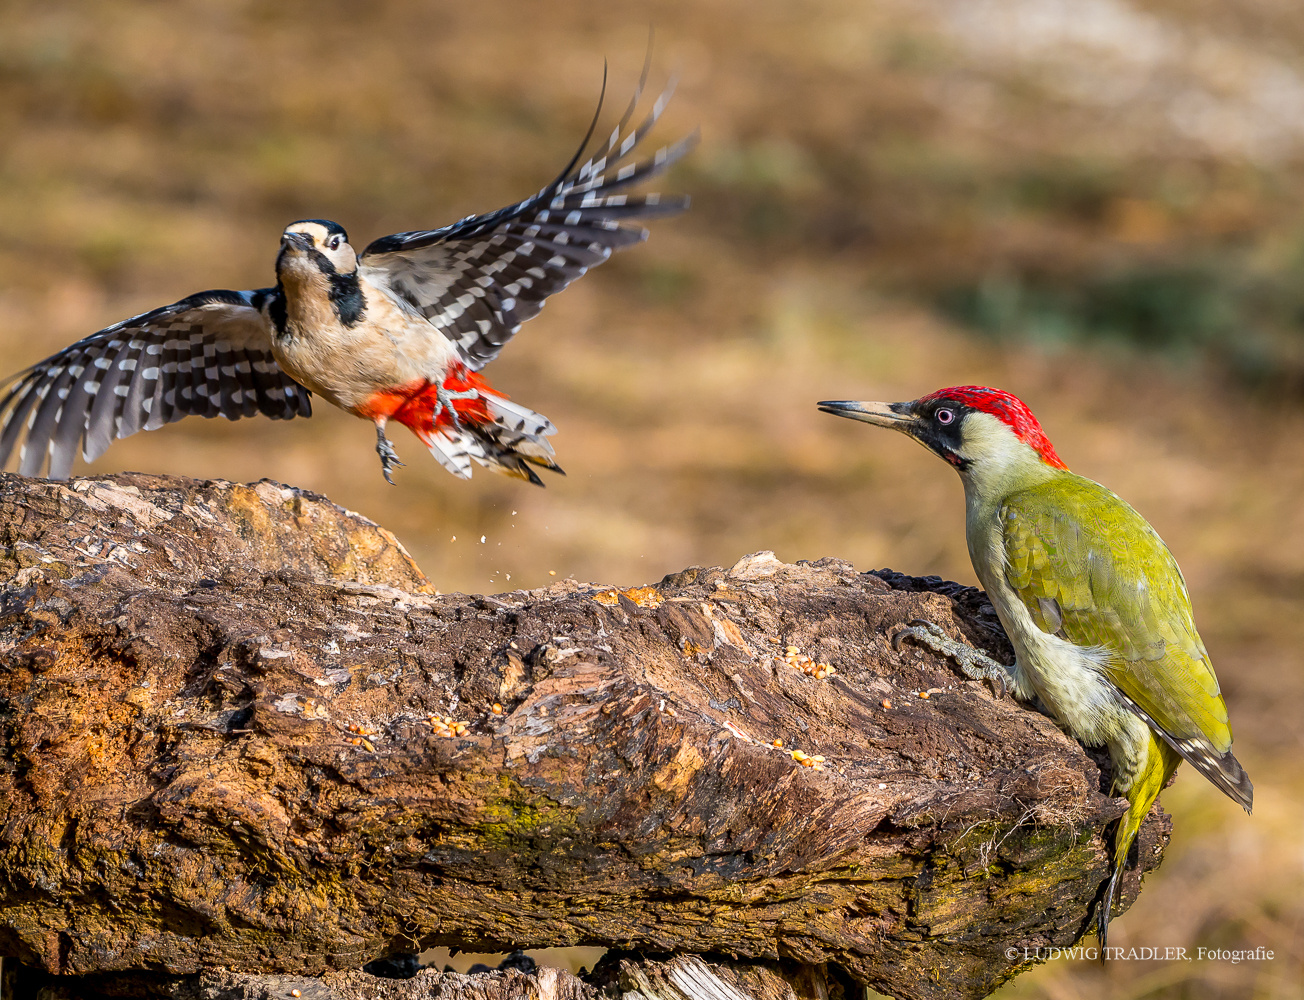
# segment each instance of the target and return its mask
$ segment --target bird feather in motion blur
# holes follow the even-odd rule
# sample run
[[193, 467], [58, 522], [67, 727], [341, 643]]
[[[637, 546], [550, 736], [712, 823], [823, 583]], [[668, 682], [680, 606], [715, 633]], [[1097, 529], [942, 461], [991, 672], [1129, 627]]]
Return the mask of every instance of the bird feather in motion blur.
[[964, 385], [940, 390], [914, 401], [898, 403], [828, 401], [817, 404], [825, 412], [902, 431], [951, 464], [961, 475], [966, 497], [968, 546], [974, 569], [1016, 651], [1016, 663], [1009, 668], [946, 636], [938, 626], [925, 622], [903, 633], [956, 661], [969, 677], [989, 679], [1023, 699], [1040, 703], [1070, 734], [1089, 745], [1106, 745], [1112, 758], [1114, 788], [1130, 802], [1115, 835], [1114, 867], [1097, 914], [1098, 937], [1104, 958], [1111, 907], [1133, 842], [1156, 797], [1183, 759], [1249, 812], [1253, 801], [1252, 782], [1234, 755], [1227, 711], [1210, 659], [1197, 632], [1187, 589], [1176, 560], [1158, 534], [1133, 508], [1103, 486], [1068, 471], [1026, 404], [1006, 391]]
[[208, 290], [109, 326], [10, 378], [11, 387], [0, 403], [0, 468], [19, 446], [18, 472], [66, 479], [78, 449], [87, 462], [100, 456], [114, 440], [194, 415], [235, 419], [260, 413], [278, 420], [311, 415], [311, 393], [375, 424], [383, 473], [388, 481], [399, 460], [384, 430], [391, 419], [408, 426], [450, 473], [468, 479], [473, 463], [541, 485], [535, 466], [560, 472], [547, 439], [556, 430], [549, 420], [491, 388], [479, 373], [550, 296], [620, 249], [646, 239], [647, 231], [623, 222], [683, 211], [688, 198], [626, 193], [627, 189], [664, 171], [696, 144], [696, 133], [640, 162], [625, 162], [661, 116], [671, 92], [666, 90], [638, 126], [629, 128], [646, 80], [646, 66], [632, 100], [603, 148], [581, 165], [603, 103], [576, 155], [556, 179], [534, 195], [510, 206], [436, 229], [400, 233], [375, 240], [357, 255], [338, 223], [307, 219], [288, 225], [282, 236], [275, 287], [250, 291]]

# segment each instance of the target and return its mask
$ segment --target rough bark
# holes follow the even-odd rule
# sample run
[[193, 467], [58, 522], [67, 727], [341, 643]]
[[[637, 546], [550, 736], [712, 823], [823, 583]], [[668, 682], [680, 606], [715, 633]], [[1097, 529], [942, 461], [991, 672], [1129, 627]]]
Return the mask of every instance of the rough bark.
[[[861, 992], [836, 970], [790, 962], [746, 962], [716, 957], [710, 963], [695, 955], [660, 958], [611, 951], [591, 973], [580, 976], [555, 968], [511, 969], [469, 974], [422, 969], [405, 979], [384, 979], [358, 970], [328, 973], [320, 977], [243, 973], [217, 968], [166, 984], [162, 994], [173, 1000], [854, 1000]], [[102, 978], [57, 977], [23, 968], [24, 979], [8, 995], [37, 995], [40, 1000], [100, 1000], [99, 986], [112, 985]]]
[[[492, 597], [437, 594], [391, 534], [317, 496], [267, 482], [249, 486], [123, 474], [62, 484], [0, 476], [0, 952], [54, 973], [188, 975], [212, 968], [309, 976], [356, 968], [379, 955], [443, 944], [473, 951], [583, 944], [661, 953], [707, 953], [836, 968], [895, 997], [982, 996], [1016, 971], [1032, 948], [1068, 944], [1082, 934], [1108, 869], [1108, 827], [1123, 805], [1105, 794], [1097, 762], [1049, 720], [962, 677], [930, 652], [889, 642], [900, 624], [922, 617], [999, 654], [1005, 640], [978, 591], [891, 573], [863, 574], [834, 558], [788, 566], [763, 553], [727, 569], [690, 568], [651, 587], [622, 592], [572, 581]], [[1156, 809], [1141, 831], [1140, 867], [1125, 880], [1126, 904], [1167, 843], [1167, 818]], [[837, 672], [813, 677], [803, 655]]]

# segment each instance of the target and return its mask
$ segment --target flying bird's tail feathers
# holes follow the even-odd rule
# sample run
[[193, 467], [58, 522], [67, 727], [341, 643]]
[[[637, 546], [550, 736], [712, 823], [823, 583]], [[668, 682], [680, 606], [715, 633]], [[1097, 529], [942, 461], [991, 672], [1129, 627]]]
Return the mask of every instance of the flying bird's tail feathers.
[[[455, 365], [441, 383], [424, 382], [384, 394], [393, 403], [383, 407], [387, 417], [404, 424], [427, 446], [433, 456], [452, 474], [466, 480], [472, 474], [472, 461], [501, 474], [543, 485], [533, 468], [538, 467], [565, 474], [553, 459], [554, 451], [545, 438], [555, 433], [555, 426], [544, 416], [510, 400], [489, 385], [479, 374], [462, 365]], [[366, 415], [371, 416], [382, 410], [378, 399], [371, 404]]]

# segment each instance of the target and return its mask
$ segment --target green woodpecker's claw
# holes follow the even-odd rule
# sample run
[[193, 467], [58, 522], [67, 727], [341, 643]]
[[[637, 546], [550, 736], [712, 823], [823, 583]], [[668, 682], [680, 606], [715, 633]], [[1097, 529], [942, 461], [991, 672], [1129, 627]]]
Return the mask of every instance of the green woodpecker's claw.
[[985, 651], [976, 649], [964, 643], [952, 639], [936, 624], [926, 620], [916, 619], [909, 622], [909, 627], [899, 630], [892, 638], [892, 648], [899, 650], [904, 639], [908, 638], [917, 644], [953, 661], [968, 678], [989, 682], [996, 698], [1002, 699], [1008, 691], [1008, 671], [1006, 667], [987, 656]]

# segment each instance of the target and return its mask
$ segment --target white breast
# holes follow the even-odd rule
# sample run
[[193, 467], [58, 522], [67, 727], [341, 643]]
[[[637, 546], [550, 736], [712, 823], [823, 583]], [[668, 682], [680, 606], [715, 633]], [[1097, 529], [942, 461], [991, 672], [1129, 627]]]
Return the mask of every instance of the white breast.
[[1005, 555], [999, 523], [986, 535], [991, 540], [987, 552], [971, 552], [975, 570], [1015, 650], [1015, 694], [1024, 697], [1035, 695], [1055, 719], [1076, 738], [1090, 745], [1102, 745], [1131, 727], [1136, 718], [1120, 701], [1102, 669], [1110, 661], [1111, 651], [1096, 647], [1083, 647], [1041, 630], [1005, 576]]
[[441, 382], [450, 365], [459, 358], [455, 347], [441, 332], [413, 310], [404, 308], [364, 280], [361, 284], [367, 306], [360, 321], [349, 328], [342, 325], [323, 296], [312, 294], [317, 291], [286, 288], [292, 337], [274, 342], [273, 348], [279, 364], [296, 380], [341, 408], [352, 410], [366, 403], [374, 393], [428, 381]]

